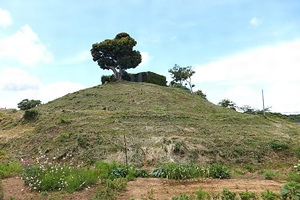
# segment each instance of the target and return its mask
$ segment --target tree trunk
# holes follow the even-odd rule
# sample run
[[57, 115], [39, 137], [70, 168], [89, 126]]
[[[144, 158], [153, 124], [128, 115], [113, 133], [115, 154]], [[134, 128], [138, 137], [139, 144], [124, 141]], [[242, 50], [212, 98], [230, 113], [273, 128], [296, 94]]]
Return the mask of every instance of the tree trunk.
[[123, 76], [123, 71], [120, 65], [119, 67], [119, 79], [117, 80], [121, 81]]
[[111, 69], [113, 71], [114, 75], [114, 77], [117, 79], [115, 80], [119, 80], [119, 74], [116, 68], [112, 66], [107, 66], [107, 68]]

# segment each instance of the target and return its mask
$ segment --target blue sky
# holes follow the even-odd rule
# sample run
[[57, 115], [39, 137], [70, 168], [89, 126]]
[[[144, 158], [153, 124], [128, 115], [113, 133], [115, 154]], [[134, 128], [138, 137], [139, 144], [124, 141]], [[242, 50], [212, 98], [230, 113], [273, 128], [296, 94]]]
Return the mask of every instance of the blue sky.
[[294, 113], [300, 113], [300, 79], [298, 75], [300, 60], [300, 0], [266, 0], [262, 1], [254, 0], [137, 0], [95, 0], [91, 1], [51, 0], [46, 1], [32, 0], [23, 1], [17, 0], [3, 0], [0, 5], [0, 107], [15, 107], [23, 98], [40, 99], [44, 103], [71, 92], [100, 84], [101, 75], [113, 73], [102, 70], [93, 62], [89, 51], [93, 43], [113, 38], [120, 32], [128, 32], [138, 43], [135, 48], [142, 53], [143, 61], [138, 67], [130, 72], [152, 71], [169, 77], [168, 70], [176, 64], [183, 66], [192, 66], [196, 73], [192, 78], [196, 88], [203, 91], [211, 102], [216, 103], [225, 98], [232, 100], [239, 106], [248, 105], [257, 109], [262, 109], [261, 92], [263, 88], [265, 95], [265, 105], [275, 112]]

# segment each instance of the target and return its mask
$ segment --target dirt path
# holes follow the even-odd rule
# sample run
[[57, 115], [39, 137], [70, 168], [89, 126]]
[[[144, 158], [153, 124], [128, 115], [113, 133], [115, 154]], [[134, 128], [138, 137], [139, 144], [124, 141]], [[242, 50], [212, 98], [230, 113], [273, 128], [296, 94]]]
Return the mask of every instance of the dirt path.
[[180, 193], [184, 193], [189, 194], [193, 193], [201, 187], [204, 191], [217, 193], [221, 191], [225, 188], [230, 189], [228, 190], [239, 192], [248, 190], [249, 191], [253, 191], [257, 193], [260, 193], [268, 189], [274, 192], [279, 192], [282, 184], [271, 180], [240, 179], [229, 179], [223, 180], [213, 179], [197, 181], [183, 182], [168, 181], [160, 179], [152, 178], [145, 179], [138, 179], [132, 182], [128, 182], [127, 191], [121, 195], [120, 200], [127, 200], [131, 198], [137, 199], [141, 199], [141, 197], [145, 197], [149, 196], [148, 193], [153, 193], [154, 199], [163, 200], [169, 200], [175, 195], [180, 195]]

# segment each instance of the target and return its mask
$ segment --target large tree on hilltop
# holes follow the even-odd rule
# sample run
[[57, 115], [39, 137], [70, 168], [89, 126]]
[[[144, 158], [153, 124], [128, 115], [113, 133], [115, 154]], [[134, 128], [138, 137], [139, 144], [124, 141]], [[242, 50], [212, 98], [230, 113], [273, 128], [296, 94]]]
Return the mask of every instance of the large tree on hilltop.
[[123, 32], [116, 35], [115, 39], [107, 39], [99, 43], [92, 44], [91, 54], [93, 58], [93, 61], [97, 62], [101, 69], [108, 70], [112, 70], [117, 81], [122, 79], [123, 71], [130, 68], [135, 68], [140, 64], [142, 60], [141, 55], [139, 51], [133, 50], [133, 47], [138, 43], [132, 38], [131, 38], [129, 34]]

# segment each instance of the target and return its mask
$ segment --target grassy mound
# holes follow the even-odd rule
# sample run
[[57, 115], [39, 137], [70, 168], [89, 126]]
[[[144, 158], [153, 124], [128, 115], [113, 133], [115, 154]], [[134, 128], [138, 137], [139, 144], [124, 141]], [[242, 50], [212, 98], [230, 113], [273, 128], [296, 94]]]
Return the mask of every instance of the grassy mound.
[[[217, 106], [198, 96], [181, 89], [164, 87], [146, 83], [117, 82], [86, 89], [67, 95], [36, 108], [38, 114], [35, 120], [22, 120], [23, 111], [0, 110], [0, 151], [9, 153], [3, 153], [11, 158], [34, 157], [44, 154], [59, 160], [66, 159], [66, 162], [82, 162], [91, 164], [98, 160], [110, 161], [114, 160], [124, 162], [124, 136], [126, 134], [129, 162], [142, 165], [153, 165], [158, 163], [177, 162], [189, 162], [212, 163], [216, 162], [230, 164], [251, 164], [255, 165], [271, 163], [295, 163], [300, 153], [299, 143], [300, 139], [300, 128], [298, 124], [270, 116], [266, 118], [260, 115], [243, 114]], [[72, 159], [68, 159], [68, 155], [72, 155]]]

